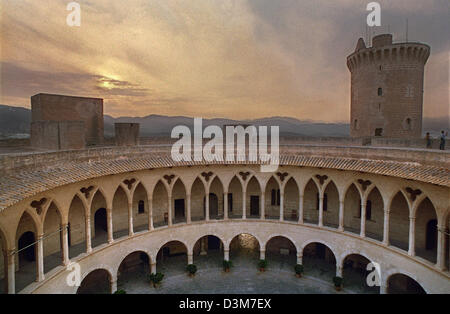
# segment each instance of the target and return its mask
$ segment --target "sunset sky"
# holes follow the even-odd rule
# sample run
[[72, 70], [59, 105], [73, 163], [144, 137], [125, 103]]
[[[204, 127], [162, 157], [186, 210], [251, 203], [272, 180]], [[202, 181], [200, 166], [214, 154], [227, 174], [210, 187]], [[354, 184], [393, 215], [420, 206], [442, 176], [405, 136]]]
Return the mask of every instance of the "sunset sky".
[[[355, 48], [358, 37], [365, 37], [366, 6], [370, 1], [348, 0], [78, 0], [81, 7], [81, 27], [69, 27], [66, 23], [68, 0], [0, 0], [1, 6], [0, 104], [30, 107], [30, 96], [42, 92], [104, 98], [104, 112], [113, 116], [143, 116], [151, 114], [196, 116], [208, 118], [221, 117], [240, 119], [274, 116], [284, 116], [327, 122], [349, 122], [350, 74], [346, 66], [346, 58]], [[449, 117], [449, 33], [450, 25], [448, 0], [391, 0], [379, 1], [382, 7], [382, 26], [375, 29], [376, 34], [392, 31], [395, 41], [405, 41], [406, 18], [409, 18], [409, 40], [427, 43], [432, 49], [425, 76], [425, 117]]]

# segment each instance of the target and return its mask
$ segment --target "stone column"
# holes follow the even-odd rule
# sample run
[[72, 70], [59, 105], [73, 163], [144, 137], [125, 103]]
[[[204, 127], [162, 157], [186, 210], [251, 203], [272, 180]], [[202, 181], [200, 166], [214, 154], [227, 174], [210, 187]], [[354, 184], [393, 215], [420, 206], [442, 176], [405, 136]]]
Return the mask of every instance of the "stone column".
[[151, 263], [150, 267], [151, 265], [151, 272], [152, 274], [156, 273], [157, 269], [156, 268], [156, 261], [155, 263]]
[[260, 249], [260, 260], [264, 260], [265, 258], [265, 247], [264, 247]]
[[297, 264], [303, 265], [302, 264], [302, 254], [301, 252], [297, 252]]
[[111, 294], [114, 294], [117, 290], [117, 280], [111, 280], [110, 285], [111, 283]]
[[436, 265], [439, 270], [441, 270], [441, 271], [445, 269], [445, 241], [445, 231], [446, 229], [444, 224], [443, 226], [441, 221], [440, 223], [441, 224], [437, 226], [438, 231], [437, 238], [437, 261]]
[[243, 190], [242, 197], [243, 195], [242, 204], [242, 219], [246, 219], [246, 186], [245, 189]]
[[187, 204], [187, 209], [186, 207], [187, 213], [187, 224], [190, 224], [192, 222], [191, 213], [191, 196], [190, 194], [186, 194]]
[[339, 225], [338, 230], [340, 231], [344, 231], [344, 200], [340, 200], [339, 203]]
[[224, 259], [225, 261], [229, 261], [229, 250], [227, 249], [228, 250], [224, 250]]
[[209, 186], [206, 190], [205, 201], [205, 220], [208, 221], [210, 220], [209, 207]]
[[387, 285], [385, 283], [381, 283], [380, 288], [380, 294], [387, 294]]
[[69, 254], [68, 231], [69, 232], [68, 228], [68, 224], [63, 224], [62, 227], [62, 238], [63, 244], [62, 242], [63, 253], [62, 251], [63, 259], [63, 265], [66, 266], [70, 263]]
[[107, 224], [108, 224], [107, 228], [108, 236], [108, 243], [110, 244], [114, 242], [113, 235], [113, 231], [112, 214], [112, 209], [110, 208], [111, 209], [107, 209]]
[[360, 235], [361, 237], [365, 237], [365, 233], [366, 219], [366, 202], [363, 198], [361, 201], [361, 219], [360, 224], [361, 222], [360, 231]]
[[321, 227], [323, 226], [323, 203], [324, 197], [322, 193], [320, 193], [319, 198], [319, 217], [318, 226]]
[[43, 241], [43, 236], [42, 234], [38, 236], [37, 249], [37, 261], [36, 265], [37, 269], [37, 282], [40, 282], [44, 280], [45, 279], [44, 272], [44, 260]]
[[304, 220], [303, 219], [303, 213], [304, 211], [303, 206], [304, 200], [304, 196], [301, 192], [299, 195], [299, 213], [298, 222], [301, 224], [303, 224]]
[[6, 260], [7, 258], [7, 283], [8, 287], [7, 288], [8, 294], [15, 294], [15, 250], [10, 250], [5, 252], [7, 255]]
[[336, 276], [341, 277], [343, 277], [342, 267], [341, 265], [337, 263], [336, 268]]
[[408, 254], [411, 256], [415, 256], [415, 223], [416, 217], [410, 217], [409, 232], [409, 247]]
[[280, 193], [280, 221], [284, 221], [284, 190], [281, 190]]
[[387, 246], [389, 245], [389, 235], [390, 213], [390, 209], [389, 211], [388, 209], [384, 211], [384, 225], [383, 240], [383, 244]]
[[265, 188], [264, 191], [262, 191], [260, 195], [261, 209], [260, 217], [261, 219], [265, 219]]
[[148, 223], [149, 227], [148, 227], [150, 231], [154, 230], [153, 219], [153, 204], [152, 197], [148, 198]]
[[167, 211], [168, 215], [168, 225], [169, 227], [172, 226], [172, 215], [173, 217], [172, 212], [172, 193], [169, 193], [168, 196], [168, 207]]
[[193, 255], [194, 254], [190, 253], [188, 255], [188, 264], [193, 264]]
[[228, 207], [229, 209], [228, 200], [228, 191], [225, 191], [224, 194], [224, 203], [223, 201], [224, 206], [223, 210], [224, 214], [224, 220], [228, 220]]
[[90, 216], [88, 215], [86, 215], [85, 220], [85, 227], [86, 245], [86, 253], [89, 254], [92, 252], [92, 242], [91, 227], [91, 223]]
[[130, 237], [134, 235], [133, 220], [133, 213], [132, 202], [129, 202], [128, 205], [128, 221], [129, 235]]

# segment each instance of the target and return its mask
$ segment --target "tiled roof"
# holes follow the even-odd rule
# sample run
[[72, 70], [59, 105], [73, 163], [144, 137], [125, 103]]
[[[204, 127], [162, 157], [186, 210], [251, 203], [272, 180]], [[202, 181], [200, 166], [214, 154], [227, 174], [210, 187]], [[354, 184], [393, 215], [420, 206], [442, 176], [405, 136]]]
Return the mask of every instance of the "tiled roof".
[[[19, 169], [14, 172], [5, 173], [0, 179], [0, 211], [26, 198], [57, 187], [89, 179], [115, 174], [148, 169], [183, 166], [196, 166], [216, 164], [256, 164], [260, 162], [194, 162], [175, 162], [169, 154], [160, 152], [153, 154], [130, 154], [119, 157], [91, 160], [85, 158], [75, 159], [57, 163], [47, 166]], [[448, 167], [441, 167], [435, 164], [425, 164], [417, 162], [407, 162], [403, 161], [367, 159], [332, 156], [307, 156], [309, 155], [293, 152], [280, 154], [280, 165], [311, 167], [356, 171], [375, 174], [415, 180], [442, 186], [450, 187], [450, 171]]]

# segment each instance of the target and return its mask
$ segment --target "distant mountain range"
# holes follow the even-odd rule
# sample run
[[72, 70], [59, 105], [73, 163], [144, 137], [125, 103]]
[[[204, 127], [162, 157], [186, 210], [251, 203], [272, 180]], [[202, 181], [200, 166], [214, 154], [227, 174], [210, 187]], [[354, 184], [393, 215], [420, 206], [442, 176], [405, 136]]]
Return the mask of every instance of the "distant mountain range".
[[[349, 124], [343, 123], [324, 123], [307, 120], [300, 120], [288, 117], [269, 117], [258, 119], [242, 121], [222, 118], [203, 119], [203, 126], [214, 125], [220, 126], [231, 124], [249, 124], [257, 126], [265, 126], [278, 125], [280, 128], [280, 136], [315, 136], [344, 137], [349, 136]], [[140, 135], [144, 137], [153, 136], [165, 136], [170, 135], [172, 128], [178, 125], [185, 125], [192, 128], [193, 124], [193, 117], [176, 116], [149, 115], [145, 117], [124, 117], [114, 118], [108, 115], [104, 115], [104, 130], [105, 136], [110, 137], [114, 136], [114, 123], [119, 122], [140, 123]], [[31, 110], [25, 108], [0, 105], [0, 137], [25, 137], [30, 133]], [[449, 125], [448, 119], [443, 118], [441, 119], [424, 119], [424, 130], [430, 131], [435, 135], [442, 129], [447, 129]]]

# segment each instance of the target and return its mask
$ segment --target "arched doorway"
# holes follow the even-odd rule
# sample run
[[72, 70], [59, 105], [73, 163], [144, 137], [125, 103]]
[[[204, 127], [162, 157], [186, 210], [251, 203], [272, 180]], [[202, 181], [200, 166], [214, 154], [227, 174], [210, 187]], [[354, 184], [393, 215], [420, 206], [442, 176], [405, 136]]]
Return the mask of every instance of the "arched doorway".
[[152, 200], [153, 204], [153, 223], [155, 228], [168, 225], [168, 191], [160, 179], [154, 188]]
[[389, 277], [388, 282], [387, 293], [390, 294], [426, 294], [425, 290], [421, 286], [417, 281], [406, 275], [402, 274], [394, 274]]
[[186, 194], [185, 187], [183, 183], [180, 179], [177, 179], [172, 189], [173, 209], [173, 213], [172, 211], [173, 217], [173, 222], [174, 224], [186, 222]]
[[[366, 293], [375, 294], [381, 293], [379, 287], [381, 278], [377, 272], [375, 276], [371, 275], [369, 276], [374, 270], [373, 266], [369, 272], [367, 269], [368, 264], [372, 262], [365, 257], [359, 254], [351, 254], [346, 257], [343, 262], [343, 269], [344, 287], [349, 288], [349, 290], [359, 293], [368, 294]], [[374, 286], [369, 286], [368, 282], [372, 285]]]
[[142, 184], [143, 183], [139, 183], [134, 191], [133, 196], [133, 220], [134, 232], [139, 232], [145, 230], [149, 230], [148, 221], [149, 223], [148, 214], [149, 216], [148, 197], [146, 190]]
[[91, 238], [92, 236], [91, 244], [93, 248], [108, 242], [108, 230], [107, 213], [106, 206], [107, 208], [106, 200], [100, 190], [97, 190], [95, 194], [91, 203]]
[[62, 220], [60, 213], [58, 209], [54, 203], [51, 203], [45, 215], [44, 222], [43, 255], [44, 253], [44, 274], [56, 267], [61, 265], [63, 256], [62, 251], [62, 243], [63, 243], [61, 226]]
[[359, 192], [355, 185], [356, 184], [351, 184], [347, 191], [345, 195], [344, 204], [344, 230], [347, 231], [358, 234], [360, 234], [361, 226], [361, 197]]
[[304, 222], [317, 225], [319, 221], [319, 191], [316, 184], [313, 179], [310, 179], [305, 187], [304, 192]]
[[20, 220], [16, 233], [16, 245], [18, 252], [16, 255], [16, 262], [15, 267], [16, 271], [15, 276], [15, 283], [16, 293], [20, 291], [37, 279], [37, 248], [36, 241], [37, 241], [35, 224], [30, 214], [24, 212]]
[[103, 269], [97, 269], [88, 274], [83, 280], [80, 286], [77, 290], [77, 294], [111, 294], [111, 276], [107, 270]]
[[204, 236], [197, 240], [193, 248], [193, 262], [197, 265], [199, 269], [203, 269], [212, 267], [217, 266], [218, 268], [222, 266], [222, 262], [224, 258], [223, 247], [223, 243], [219, 237], [212, 235], [208, 235]]
[[437, 221], [437, 217], [435, 209], [429, 198], [425, 198], [420, 204], [418, 208], [417, 208], [415, 224], [415, 247], [416, 255], [421, 257], [435, 264], [437, 260], [437, 240], [438, 236]]
[[188, 262], [187, 257], [187, 247], [182, 242], [178, 241], [170, 241], [162, 246], [159, 250], [157, 254], [156, 261], [157, 272], [161, 272], [165, 274], [165, 276], [179, 275], [180, 274], [185, 273], [186, 266]]
[[242, 194], [243, 188], [241, 182], [235, 175], [232, 180], [230, 182], [228, 190], [228, 214], [229, 218], [234, 219], [241, 219], [242, 217], [242, 202], [243, 192]]
[[321, 243], [313, 242], [304, 247], [303, 252], [303, 256], [304, 274], [310, 276], [315, 277], [331, 282], [333, 278], [336, 274], [336, 259], [334, 254], [331, 249], [327, 246]]
[[278, 183], [273, 176], [269, 180], [266, 185], [265, 194], [265, 219], [269, 219], [278, 220], [280, 219], [280, 188]]
[[258, 240], [252, 235], [243, 233], [238, 235], [234, 237], [230, 243], [229, 248], [230, 259], [232, 262], [234, 267], [251, 268], [255, 268], [260, 257], [260, 245]]
[[205, 198], [206, 194], [203, 182], [197, 177], [194, 182], [191, 188], [191, 220], [194, 221], [198, 221], [205, 220]]
[[147, 276], [150, 272], [150, 259], [146, 252], [141, 251], [137, 251], [127, 255], [122, 261], [118, 269], [117, 278], [117, 286], [118, 290], [123, 290], [127, 291], [127, 283], [131, 282], [136, 283], [140, 283], [144, 285], [147, 283]]
[[402, 192], [398, 192], [393, 199], [391, 203], [390, 213], [389, 236], [389, 243], [394, 246], [404, 250], [408, 252], [409, 244], [409, 207], [405, 197]]
[[297, 184], [294, 178], [290, 178], [286, 184], [284, 188], [284, 220], [289, 221], [298, 221], [299, 199], [299, 189]]
[[128, 221], [129, 217], [128, 208], [128, 197], [124, 189], [120, 185], [116, 191], [113, 198], [112, 213], [112, 218], [114, 238], [119, 238], [125, 236], [129, 234], [129, 225]]
[[333, 181], [330, 181], [327, 186], [324, 192], [323, 199], [323, 225], [334, 228], [338, 228], [339, 224], [339, 193], [335, 184]]
[[246, 217], [251, 218], [260, 218], [261, 209], [260, 208], [260, 201], [261, 189], [258, 181], [254, 175], [249, 181], [247, 185], [246, 199]]
[[282, 236], [277, 236], [270, 239], [266, 244], [266, 251], [265, 255], [268, 263], [268, 270], [278, 270], [293, 271], [294, 267], [297, 262], [297, 251], [295, 246], [293, 242], [287, 238]]
[[221, 182], [217, 176], [213, 179], [209, 189], [210, 193], [209, 207], [210, 206], [209, 210], [210, 214], [210, 219], [223, 219], [224, 213], [224, 191], [223, 186]]
[[85, 221], [85, 208], [80, 198], [76, 194], [73, 199], [69, 208], [69, 225], [68, 236], [69, 254], [69, 258], [75, 257], [85, 252], [86, 232]]
[[380, 192], [376, 186], [370, 193], [367, 199], [366, 206], [366, 237], [368, 237], [379, 241], [383, 241], [384, 219], [384, 202]]

